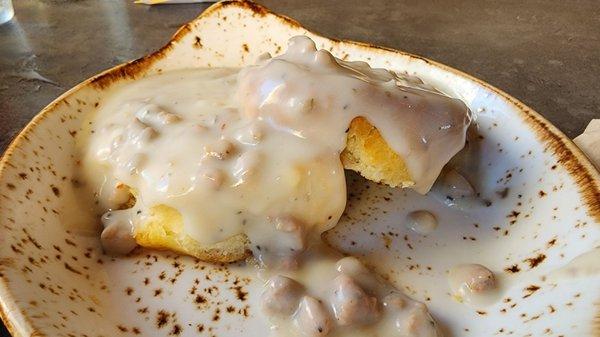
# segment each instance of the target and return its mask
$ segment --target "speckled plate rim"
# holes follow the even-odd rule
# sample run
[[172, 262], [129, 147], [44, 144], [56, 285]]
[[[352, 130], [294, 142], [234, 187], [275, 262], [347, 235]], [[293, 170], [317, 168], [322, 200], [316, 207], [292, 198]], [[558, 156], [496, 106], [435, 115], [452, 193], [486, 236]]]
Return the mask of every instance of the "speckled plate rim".
[[[38, 123], [54, 111], [57, 106], [76, 92], [87, 86], [106, 87], [116, 79], [125, 77], [134, 79], [143, 75], [152, 64], [168, 55], [177, 42], [189, 33], [193, 24], [216, 11], [232, 6], [242, 7], [262, 17], [268, 15], [275, 16], [284, 25], [303, 29], [313, 34], [330, 40], [333, 45], [348, 45], [378, 53], [401, 55], [415, 61], [423, 62], [431, 66], [453, 74], [479, 85], [505, 100], [509, 104], [515, 107], [519, 116], [535, 133], [539, 141], [553, 151], [558, 163], [565, 168], [576, 184], [586, 207], [587, 214], [600, 224], [600, 173], [576, 145], [556, 127], [538, 113], [507, 93], [483, 81], [461, 71], [432, 60], [413, 54], [367, 43], [338, 39], [328, 38], [303, 27], [295, 20], [283, 15], [277, 14], [262, 6], [245, 0], [239, 1], [225, 1], [214, 4], [201, 13], [197, 18], [183, 26], [177, 31], [166, 45], [154, 52], [138, 59], [111, 68], [84, 81], [62, 94], [38, 113], [11, 142], [0, 159], [0, 180], [3, 176], [6, 167], [11, 166], [10, 160], [15, 151], [20, 145], [29, 140], [29, 135], [33, 133]], [[19, 310], [16, 303], [8, 289], [6, 281], [0, 277], [0, 317], [13, 337], [23, 336], [32, 337], [37, 336], [28, 317]], [[596, 324], [600, 326], [600, 316], [596, 316]]]

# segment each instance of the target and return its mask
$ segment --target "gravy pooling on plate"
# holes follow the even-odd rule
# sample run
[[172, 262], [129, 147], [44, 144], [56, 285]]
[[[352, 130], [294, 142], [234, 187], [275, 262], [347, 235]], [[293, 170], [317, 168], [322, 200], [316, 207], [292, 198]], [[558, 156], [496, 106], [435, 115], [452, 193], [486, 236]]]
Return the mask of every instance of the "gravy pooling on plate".
[[[306, 37], [294, 37], [285, 54], [274, 58], [265, 57], [256, 65], [240, 69], [192, 69], [153, 75], [118, 88], [92, 119], [90, 130], [80, 141], [85, 154], [82, 167], [86, 178], [94, 186], [100, 208], [108, 211], [103, 217], [102, 241], [108, 251], [125, 254], [135, 248], [134, 232], [147, 218], [149, 208], [163, 204], [177, 210], [183, 218], [185, 233], [202, 244], [214, 244], [241, 233], [248, 235], [253, 253], [263, 271], [259, 274], [267, 281], [263, 309], [273, 323], [275, 335], [341, 336], [363, 335], [435, 336], [436, 329], [424, 306], [411, 300], [364, 269], [357, 259], [344, 258], [321, 243], [320, 235], [338, 222], [346, 204], [346, 185], [340, 155], [345, 146], [348, 126], [354, 118], [362, 116], [377, 128], [390, 147], [404, 159], [416, 191], [427, 193], [447, 161], [463, 147], [470, 118], [468, 108], [459, 100], [444, 95], [415, 78], [401, 77], [387, 70], [370, 68], [365, 62], [347, 62], [335, 58], [327, 51], [317, 50], [313, 41]], [[135, 195], [135, 206], [118, 210], [130, 197], [130, 191]]]

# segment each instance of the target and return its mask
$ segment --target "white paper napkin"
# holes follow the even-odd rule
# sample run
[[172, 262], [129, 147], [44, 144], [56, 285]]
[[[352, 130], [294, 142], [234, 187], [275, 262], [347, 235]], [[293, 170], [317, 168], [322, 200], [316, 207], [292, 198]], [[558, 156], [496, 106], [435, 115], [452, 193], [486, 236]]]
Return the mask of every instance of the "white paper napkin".
[[600, 119], [593, 119], [588, 125], [582, 134], [574, 139], [574, 142], [586, 155], [597, 168], [600, 169]]

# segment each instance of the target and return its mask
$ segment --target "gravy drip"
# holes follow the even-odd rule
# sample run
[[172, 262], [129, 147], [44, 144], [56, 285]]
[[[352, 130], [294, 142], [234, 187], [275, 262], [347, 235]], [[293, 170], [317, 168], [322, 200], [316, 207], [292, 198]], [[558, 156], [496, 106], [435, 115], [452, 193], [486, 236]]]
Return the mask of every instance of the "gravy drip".
[[[435, 336], [434, 325], [425, 308], [367, 273], [340, 272], [338, 266], [343, 257], [321, 245], [320, 235], [338, 222], [346, 204], [346, 185], [340, 155], [345, 146], [347, 128], [354, 117], [363, 116], [378, 129], [391, 148], [403, 157], [418, 193], [427, 192], [445, 164], [463, 147], [470, 118], [468, 108], [459, 100], [443, 95], [415, 78], [401, 77], [387, 70], [370, 68], [365, 62], [343, 62], [324, 50], [316, 50], [314, 42], [306, 37], [291, 38], [288, 51], [279, 57], [263, 59], [259, 64], [242, 69], [192, 69], [158, 74], [118, 87], [89, 121], [78, 140], [84, 152], [83, 173], [95, 190], [100, 208], [111, 211], [103, 217], [106, 232], [102, 238], [105, 248], [123, 254], [135, 246], [129, 235], [142, 223], [152, 206], [167, 205], [182, 214], [185, 233], [203, 245], [215, 244], [241, 232], [247, 234], [264, 273], [287, 278], [265, 278], [268, 289], [282, 285], [294, 285], [287, 295], [298, 297], [273, 304], [272, 312], [288, 312], [286, 323], [271, 315], [276, 325], [293, 324], [301, 335], [322, 336], [334, 328], [353, 326], [392, 327], [403, 336]], [[123, 190], [124, 185], [130, 187], [137, 197], [134, 208], [118, 210], [128, 196]], [[316, 284], [322, 285], [320, 290], [311, 289]], [[389, 309], [399, 305], [403, 310]], [[361, 265], [353, 259], [351, 265]]]
[[547, 277], [549, 281], [554, 281], [562, 279], [574, 279], [588, 277], [596, 277], [600, 276], [600, 247], [596, 247], [582, 254], [577, 256], [564, 266], [549, 273]]
[[448, 280], [452, 294], [456, 300], [474, 306], [485, 306], [497, 302], [500, 296], [499, 288], [494, 273], [484, 266], [477, 264], [460, 264], [450, 269], [448, 276]]
[[354, 257], [345, 257], [323, 244], [317, 244], [309, 248], [301, 258], [301, 268], [293, 270], [263, 270], [259, 276], [266, 281], [266, 288], [262, 295], [262, 310], [272, 324], [273, 336], [338, 336], [349, 337], [382, 336], [431, 337], [441, 336], [437, 326], [424, 304], [413, 300], [380, 278]]

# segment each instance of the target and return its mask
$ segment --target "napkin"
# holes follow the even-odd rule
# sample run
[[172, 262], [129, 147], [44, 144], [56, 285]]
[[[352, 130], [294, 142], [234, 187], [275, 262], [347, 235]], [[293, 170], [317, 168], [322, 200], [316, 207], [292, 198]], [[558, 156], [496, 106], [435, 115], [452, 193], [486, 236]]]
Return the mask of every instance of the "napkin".
[[585, 154], [598, 169], [600, 169], [600, 119], [593, 119], [588, 125], [582, 134], [577, 137], [573, 141]]

